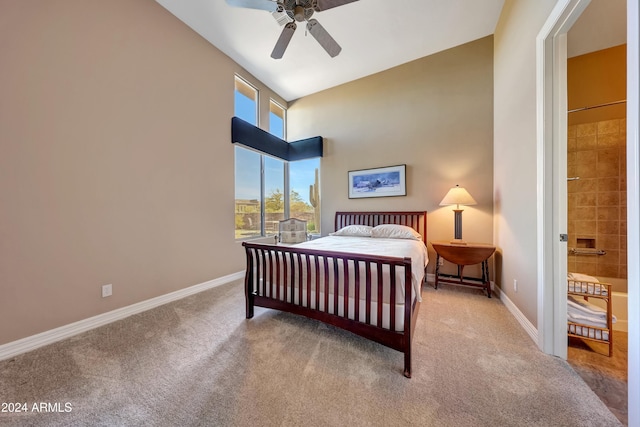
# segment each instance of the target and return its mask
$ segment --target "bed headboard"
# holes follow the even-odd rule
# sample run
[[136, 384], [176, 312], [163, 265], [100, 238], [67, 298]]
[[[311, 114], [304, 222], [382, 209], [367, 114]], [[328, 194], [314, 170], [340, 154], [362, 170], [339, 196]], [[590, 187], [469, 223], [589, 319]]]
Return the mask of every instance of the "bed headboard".
[[407, 211], [399, 212], [387, 211], [385, 212], [336, 212], [335, 217], [334, 226], [336, 231], [345, 226], [350, 225], [366, 225], [374, 227], [381, 224], [398, 224], [408, 226], [416, 230], [422, 235], [423, 241], [426, 245], [427, 239], [427, 211]]

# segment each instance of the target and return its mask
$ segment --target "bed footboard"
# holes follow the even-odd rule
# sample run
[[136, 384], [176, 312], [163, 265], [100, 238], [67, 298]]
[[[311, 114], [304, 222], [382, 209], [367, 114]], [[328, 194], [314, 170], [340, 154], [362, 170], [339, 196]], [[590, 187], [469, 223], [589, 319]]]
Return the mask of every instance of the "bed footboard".
[[336, 326], [404, 353], [404, 376], [411, 378], [411, 340], [420, 301], [411, 285], [411, 259], [317, 250], [243, 242], [246, 252], [246, 274], [245, 278], [246, 318], [253, 318], [255, 305], [298, 314]]

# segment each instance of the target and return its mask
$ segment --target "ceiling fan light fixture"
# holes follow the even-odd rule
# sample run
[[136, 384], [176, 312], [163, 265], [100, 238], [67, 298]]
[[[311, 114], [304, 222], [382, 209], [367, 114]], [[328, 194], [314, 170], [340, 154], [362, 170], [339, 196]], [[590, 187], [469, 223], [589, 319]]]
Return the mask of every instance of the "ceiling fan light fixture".
[[298, 22], [302, 22], [306, 20], [306, 12], [304, 7], [297, 5], [294, 10], [294, 19]]

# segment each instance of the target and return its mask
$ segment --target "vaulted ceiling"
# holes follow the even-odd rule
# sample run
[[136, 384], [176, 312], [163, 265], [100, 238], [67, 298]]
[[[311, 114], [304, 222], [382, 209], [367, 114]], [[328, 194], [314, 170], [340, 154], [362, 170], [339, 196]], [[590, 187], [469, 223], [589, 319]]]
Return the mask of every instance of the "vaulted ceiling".
[[[306, 33], [304, 23], [299, 23], [282, 59], [272, 59], [270, 55], [283, 29], [269, 11], [232, 7], [224, 0], [155, 0], [160, 4], [286, 100], [292, 100], [400, 65], [407, 62], [493, 34], [505, 0], [360, 0], [313, 14], [343, 49], [337, 57], [331, 58], [311, 35]], [[569, 57], [625, 43], [625, 0], [592, 0], [591, 4], [569, 34]]]
[[313, 15], [341, 46], [343, 51], [332, 59], [310, 34], [305, 34], [304, 25], [299, 25], [282, 59], [272, 59], [270, 55], [282, 29], [269, 11], [232, 7], [223, 0], [155, 0], [282, 97], [288, 101], [394, 67], [407, 62], [493, 34], [504, 0], [361, 0], [320, 12]]

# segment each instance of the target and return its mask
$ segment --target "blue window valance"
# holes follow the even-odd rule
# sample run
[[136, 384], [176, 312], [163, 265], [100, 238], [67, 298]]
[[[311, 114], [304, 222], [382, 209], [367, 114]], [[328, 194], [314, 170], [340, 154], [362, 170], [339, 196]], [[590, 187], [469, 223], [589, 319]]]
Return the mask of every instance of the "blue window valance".
[[320, 136], [289, 142], [283, 140], [237, 117], [233, 117], [231, 129], [231, 142], [236, 143], [279, 158], [288, 161], [292, 161], [301, 160], [323, 156], [323, 138]]

